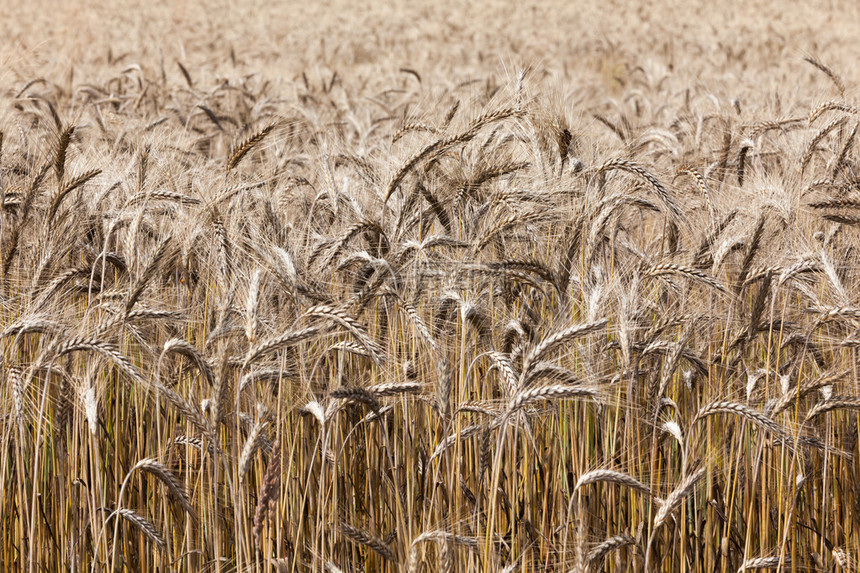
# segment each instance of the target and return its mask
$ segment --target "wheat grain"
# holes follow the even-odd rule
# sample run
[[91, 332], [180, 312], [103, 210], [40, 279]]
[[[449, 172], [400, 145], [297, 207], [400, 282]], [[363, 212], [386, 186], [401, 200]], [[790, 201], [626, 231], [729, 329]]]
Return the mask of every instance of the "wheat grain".
[[159, 532], [152, 523], [136, 513], [132, 510], [124, 508], [116, 509], [116, 513], [121, 517], [133, 525], [147, 537], [151, 541], [161, 548], [166, 548], [166, 543]]
[[650, 488], [628, 475], [621, 472], [610, 470], [593, 470], [580, 476], [574, 487], [574, 491], [578, 490], [586, 485], [602, 481], [607, 481], [620, 484], [648, 495], [652, 495]]

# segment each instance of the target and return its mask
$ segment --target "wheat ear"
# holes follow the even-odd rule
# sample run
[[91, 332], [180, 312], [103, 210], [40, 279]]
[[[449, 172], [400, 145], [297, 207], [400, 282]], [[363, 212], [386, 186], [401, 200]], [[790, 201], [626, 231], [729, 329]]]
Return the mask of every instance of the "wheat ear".
[[230, 171], [237, 167], [242, 160], [274, 130], [277, 124], [270, 124], [235, 145], [227, 164], [227, 171]]

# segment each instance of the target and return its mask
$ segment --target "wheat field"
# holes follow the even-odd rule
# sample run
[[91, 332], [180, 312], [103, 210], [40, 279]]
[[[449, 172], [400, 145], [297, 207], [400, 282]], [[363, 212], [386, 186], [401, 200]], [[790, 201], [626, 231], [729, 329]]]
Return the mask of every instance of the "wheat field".
[[709, 3], [699, 0], [544, 2], [225, 2], [2, 2], [0, 33], [0, 571], [45, 572], [616, 572], [857, 571], [860, 564], [860, 264], [860, 43], [860, 4], [838, 0], [791, 6], [760, 0]]

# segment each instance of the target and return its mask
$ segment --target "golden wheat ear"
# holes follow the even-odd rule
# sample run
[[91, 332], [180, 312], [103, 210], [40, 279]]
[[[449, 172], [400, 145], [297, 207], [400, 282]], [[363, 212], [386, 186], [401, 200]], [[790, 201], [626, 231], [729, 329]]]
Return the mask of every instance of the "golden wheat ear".
[[846, 87], [843, 81], [835, 71], [819, 59], [811, 55], [802, 58], [807, 62], [825, 74], [834, 84], [840, 93], [840, 96], [844, 97], [846, 89]]
[[62, 184], [66, 168], [67, 154], [72, 136], [75, 130], [75, 126], [67, 126], [60, 134], [55, 144], [53, 166], [58, 185]]
[[268, 125], [250, 136], [236, 143], [227, 163], [226, 170], [230, 171], [236, 168], [242, 160], [270, 134], [277, 125], [273, 123]]

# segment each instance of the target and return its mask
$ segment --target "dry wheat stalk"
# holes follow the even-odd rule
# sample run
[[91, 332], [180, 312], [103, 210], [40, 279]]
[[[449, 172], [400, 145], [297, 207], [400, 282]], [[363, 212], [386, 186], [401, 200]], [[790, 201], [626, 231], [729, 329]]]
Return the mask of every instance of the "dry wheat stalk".
[[253, 529], [253, 535], [258, 547], [261, 545], [262, 527], [268, 515], [276, 503], [280, 495], [280, 443], [276, 441], [271, 453], [259, 495], [254, 514]]
[[249, 386], [261, 382], [278, 382], [279, 380], [292, 378], [293, 374], [291, 371], [278, 368], [273, 369], [253, 370], [242, 376], [238, 386], [238, 391], [240, 394]]
[[245, 158], [247, 154], [262, 142], [275, 128], [277, 124], [270, 124], [249, 136], [242, 141], [235, 144], [232, 152], [228, 160], [226, 170], [230, 171], [238, 166], [241, 161]]
[[844, 96], [846, 90], [846, 86], [840, 77], [828, 66], [819, 59], [811, 55], [806, 55], [803, 59], [810, 64], [825, 74], [833, 83], [839, 91], [841, 96]]
[[557, 365], [545, 362], [539, 362], [532, 367], [529, 375], [523, 381], [523, 388], [529, 387], [537, 380], [542, 380], [546, 383], [556, 383], [568, 385], [576, 385], [581, 383], [581, 378], [568, 369]]
[[255, 423], [247, 438], [239, 459], [238, 472], [241, 479], [247, 472], [252, 458], [264, 437], [264, 432], [269, 423], [262, 419], [258, 419]]
[[394, 396], [404, 394], [411, 394], [420, 392], [423, 388], [423, 384], [416, 382], [403, 382], [399, 383], [386, 383], [374, 385], [367, 388], [367, 391], [375, 396], [379, 397]]
[[133, 525], [140, 531], [151, 541], [161, 548], [166, 548], [166, 543], [154, 525], [144, 518], [136, 513], [132, 510], [124, 508], [115, 510], [118, 515]]
[[53, 166], [57, 182], [62, 184], [66, 167], [67, 153], [71, 140], [71, 138], [75, 130], [75, 126], [69, 126], [62, 130], [55, 144], [54, 153]]
[[659, 509], [654, 518], [654, 528], [656, 529], [663, 525], [668, 517], [686, 497], [690, 494], [697, 483], [705, 474], [705, 468], [700, 468], [699, 470], [683, 479], [679, 484], [666, 498], [661, 504]]
[[545, 399], [551, 400], [556, 399], [564, 399], [576, 397], [596, 398], [597, 394], [597, 390], [591, 388], [580, 386], [574, 386], [559, 384], [545, 386], [522, 390], [510, 401], [506, 415], [511, 415], [532, 402]]
[[215, 385], [215, 376], [209, 363], [195, 347], [185, 340], [174, 338], [165, 342], [163, 349], [159, 358], [159, 364], [170, 354], [175, 353], [189, 358], [197, 367], [210, 387]]
[[9, 366], [7, 370], [8, 374], [7, 380], [12, 390], [12, 396], [13, 416], [19, 431], [23, 432], [25, 404], [25, 393], [26, 389], [24, 386], [23, 372], [21, 368], [17, 366]]
[[467, 131], [445, 138], [439, 139], [428, 145], [411, 156], [394, 175], [386, 188], [384, 195], [384, 202], [387, 202], [394, 191], [409, 172], [424, 159], [431, 159], [446, 151], [452, 147], [469, 141], [477, 135], [481, 128], [489, 124], [506, 119], [523, 115], [523, 111], [513, 108], [507, 108], [488, 113], [476, 119]]
[[766, 415], [742, 404], [735, 403], [723, 400], [713, 402], [701, 408], [694, 419], [693, 423], [715, 414], [722, 413], [727, 413], [737, 415], [747, 419], [751, 421], [760, 427], [769, 431], [779, 436], [788, 436], [790, 433], [776, 422]]
[[396, 563], [398, 560], [393, 550], [381, 539], [365, 532], [346, 523], [342, 523], [339, 529], [345, 536], [359, 544], [368, 547], [386, 559]]
[[726, 292], [728, 290], [714, 278], [697, 269], [672, 263], [666, 263], [653, 266], [646, 271], [645, 276], [650, 277], [657, 277], [666, 274], [679, 274], [697, 280], [722, 292]]
[[478, 550], [478, 540], [473, 537], [462, 536], [439, 530], [424, 532], [414, 539], [411, 544], [407, 564], [407, 570], [411, 573], [418, 571], [419, 563], [419, 556], [418, 552], [420, 544], [429, 541], [435, 541], [444, 545], [449, 543], [468, 547], [474, 550]]
[[104, 356], [112, 362], [135, 382], [142, 385], [145, 384], [143, 377], [138, 370], [126, 356], [122, 354], [116, 346], [99, 339], [83, 336], [78, 336], [69, 338], [54, 347], [54, 357], [59, 358], [70, 353], [84, 351], [95, 352]]
[[126, 314], [130, 313], [133, 307], [153, 279], [157, 270], [171, 255], [172, 236], [168, 235], [160, 241], [148, 263], [129, 291], [125, 303], [125, 310]]
[[811, 124], [820, 116], [828, 111], [841, 111], [846, 113], [855, 114], [858, 112], [857, 108], [844, 102], [836, 100], [829, 100], [831, 101], [826, 101], [814, 107], [810, 112], [808, 122]]
[[499, 352], [491, 351], [487, 353], [492, 362], [492, 368], [497, 369], [501, 375], [501, 379], [503, 383], [502, 387], [505, 396], [512, 396], [519, 384], [519, 376], [510, 360], [509, 356]]
[[169, 492], [179, 503], [184, 510], [192, 517], [196, 519], [197, 515], [191, 503], [178, 479], [175, 475], [162, 464], [156, 460], [151, 458], [146, 458], [136, 463], [128, 472], [127, 476], [139, 469], [153, 475], [163, 482], [167, 487]]
[[853, 571], [855, 566], [852, 553], [840, 547], [834, 547], [831, 552], [832, 555], [835, 562], [846, 571]]
[[605, 318], [597, 321], [584, 324], [575, 325], [567, 328], [545, 339], [531, 350], [523, 361], [522, 376], [527, 375], [534, 364], [546, 357], [553, 350], [578, 338], [598, 331], [604, 328], [608, 322]]
[[580, 476], [576, 483], [574, 490], [575, 491], [586, 485], [602, 481], [607, 481], [619, 484], [644, 493], [649, 496], [653, 495], [648, 487], [634, 478], [624, 473], [611, 470], [593, 470]]
[[333, 390], [330, 395], [334, 398], [347, 401], [358, 402], [364, 404], [376, 413], [381, 409], [381, 404], [379, 403], [375, 394], [367, 389], [343, 387]]
[[822, 414], [838, 409], [860, 409], [860, 397], [854, 396], [831, 396], [827, 399], [818, 403], [811, 409], [807, 413], [804, 421], [808, 421]]
[[716, 222], [716, 214], [711, 197], [712, 193], [704, 177], [695, 169], [691, 167], [681, 167], [676, 172], [676, 176], [685, 173], [693, 177], [696, 183], [697, 188], [705, 199], [709, 212], [711, 222]]
[[214, 432], [198, 407], [192, 403], [185, 400], [170, 388], [162, 385], [156, 387], [157, 394], [166, 399], [194, 426], [205, 436], [210, 439], [214, 438]]
[[791, 559], [790, 555], [785, 555], [781, 557], [779, 556], [754, 558], [746, 560], [738, 570], [740, 572], [757, 569], [765, 569], [781, 567], [789, 567], [791, 564]]
[[847, 376], [850, 372], [846, 370], [841, 372], [826, 374], [807, 382], [797, 384], [782, 395], [765, 414], [772, 417], [777, 415], [796, 402], [797, 399], [805, 396], [812, 391], [823, 388], [829, 387]]
[[[438, 457], [459, 440], [466, 439], [481, 432], [483, 429], [483, 425], [472, 425], [449, 435], [439, 443], [436, 449], [429, 459], [431, 461]], [[498, 422], [494, 421], [493, 427], [498, 427]]]
[[621, 534], [607, 538], [606, 540], [592, 548], [586, 556], [586, 562], [595, 566], [599, 566], [600, 562], [608, 553], [626, 546], [636, 544], [635, 540], [627, 534]]
[[616, 169], [628, 172], [636, 175], [648, 182], [655, 191], [657, 196], [675, 220], [682, 223], [686, 223], [686, 217], [663, 184], [658, 181], [655, 177], [640, 165], [624, 159], [616, 159], [606, 162], [597, 168], [597, 174]]
[[847, 122], [847, 118], [843, 117], [834, 120], [825, 126], [816, 133], [810, 141], [801, 159], [801, 171], [805, 170], [814, 153], [817, 146], [821, 141], [825, 137], [832, 131], [837, 128], [842, 126]]
[[321, 332], [319, 328], [315, 327], [310, 327], [296, 331], [289, 331], [275, 338], [263, 342], [249, 349], [244, 359], [242, 367], [245, 368], [252, 363], [264, 355], [270, 352], [294, 345], [312, 337]]
[[52, 200], [47, 217], [47, 222], [51, 224], [64, 198], [71, 192], [87, 183], [101, 173], [101, 169], [94, 169], [83, 173], [69, 181], [64, 183], [63, 187], [59, 189]]
[[323, 318], [334, 322], [342, 326], [347, 330], [363, 345], [364, 345], [375, 361], [379, 362], [383, 353], [382, 349], [375, 343], [362, 325], [345, 311], [326, 305], [317, 305], [310, 308], [305, 311], [305, 316]]

